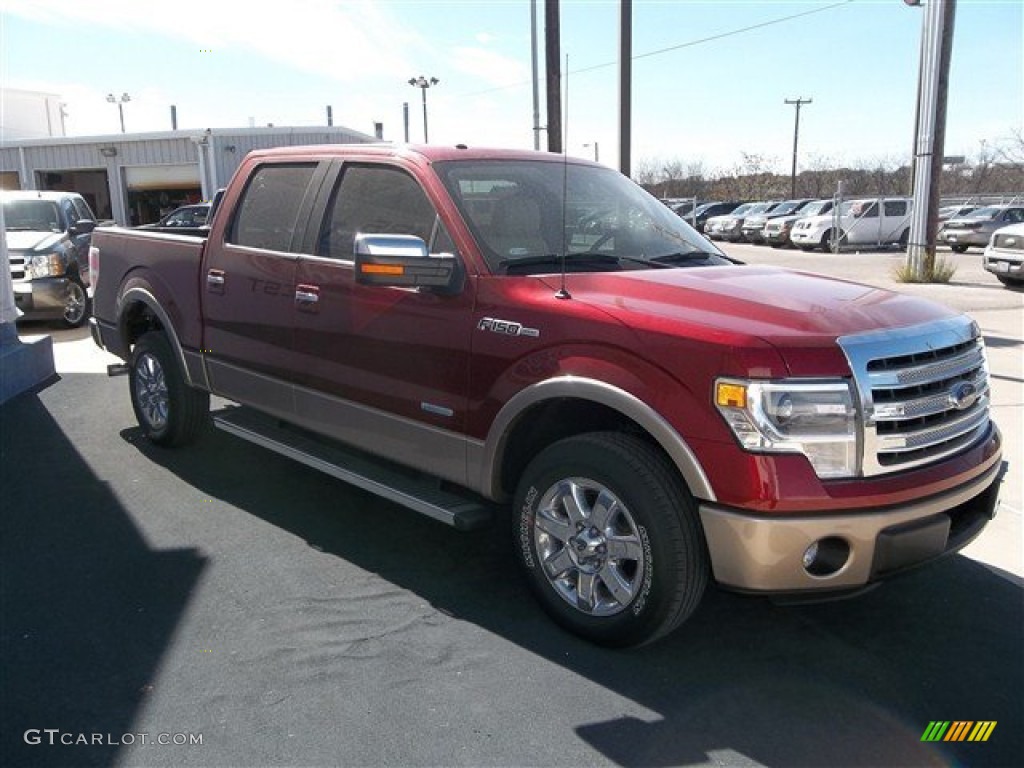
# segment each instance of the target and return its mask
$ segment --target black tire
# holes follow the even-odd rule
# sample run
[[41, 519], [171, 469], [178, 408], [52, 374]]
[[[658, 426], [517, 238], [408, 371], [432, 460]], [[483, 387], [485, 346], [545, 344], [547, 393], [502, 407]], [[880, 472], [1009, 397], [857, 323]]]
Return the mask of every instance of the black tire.
[[516, 490], [514, 538], [517, 557], [531, 587], [548, 614], [565, 629], [596, 643], [614, 648], [647, 644], [672, 631], [696, 610], [707, 585], [709, 570], [708, 557], [694, 501], [673, 467], [650, 444], [635, 436], [619, 433], [591, 433], [564, 439], [543, 450], [527, 467]]
[[905, 251], [907, 250], [909, 243], [909, 236], [910, 232], [909, 228], [902, 232], [898, 242], [898, 246], [900, 250]]
[[[829, 253], [832, 251], [833, 243], [833, 239], [836, 235], [836, 229], [830, 229], [823, 234], [820, 243], [821, 252]], [[844, 238], [840, 232], [839, 237], [840, 246]]]
[[163, 446], [182, 446], [194, 441], [207, 423], [209, 415], [209, 396], [207, 392], [190, 387], [186, 382], [179, 363], [165, 335], [160, 332], [148, 332], [141, 337], [133, 348], [129, 371], [129, 381], [132, 405], [138, 422], [147, 438], [155, 444]]
[[964, 244], [951, 244], [951, 248], [953, 252], [958, 253], [964, 253], [968, 250], [968, 246]]
[[77, 276], [72, 276], [68, 278], [62, 319], [66, 327], [73, 328], [81, 327], [89, 318], [91, 302], [85, 287]]
[[1016, 290], [1024, 290], [1024, 280], [997, 275], [997, 278], [1005, 287]]

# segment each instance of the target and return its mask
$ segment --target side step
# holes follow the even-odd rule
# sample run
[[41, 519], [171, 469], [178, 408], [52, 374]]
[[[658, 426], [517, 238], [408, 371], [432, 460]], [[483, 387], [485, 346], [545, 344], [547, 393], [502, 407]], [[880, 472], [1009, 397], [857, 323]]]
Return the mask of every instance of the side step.
[[297, 428], [288, 426], [276, 419], [243, 407], [232, 407], [211, 414], [216, 427], [241, 438], [274, 451], [393, 502], [404, 506], [461, 530], [478, 529], [490, 523], [492, 508], [486, 500], [467, 491], [463, 494], [440, 488], [427, 478], [397, 465], [320, 438]]

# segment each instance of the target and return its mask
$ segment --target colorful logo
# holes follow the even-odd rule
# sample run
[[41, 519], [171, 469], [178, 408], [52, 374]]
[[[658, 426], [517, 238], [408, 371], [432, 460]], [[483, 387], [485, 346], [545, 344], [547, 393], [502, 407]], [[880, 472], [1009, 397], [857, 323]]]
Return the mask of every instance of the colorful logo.
[[931, 721], [921, 737], [921, 741], [928, 742], [944, 741], [949, 742], [981, 742], [988, 741], [998, 721]]

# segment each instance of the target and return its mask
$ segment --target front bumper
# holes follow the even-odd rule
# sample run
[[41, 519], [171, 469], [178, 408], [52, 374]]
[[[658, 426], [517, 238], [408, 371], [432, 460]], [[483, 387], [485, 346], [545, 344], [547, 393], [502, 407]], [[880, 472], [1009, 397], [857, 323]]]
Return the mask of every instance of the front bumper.
[[824, 232], [819, 232], [815, 230], [793, 230], [790, 234], [790, 239], [792, 243], [799, 245], [815, 246], [820, 244]]
[[23, 313], [26, 318], [58, 318], [63, 316], [65, 306], [67, 302], [68, 277], [49, 277], [15, 282], [13, 286], [16, 307]]
[[1011, 279], [1024, 280], [1024, 258], [1019, 253], [1013, 255], [993, 250], [986, 250], [983, 265], [984, 269], [995, 275]]
[[[880, 510], [831, 515], [791, 517], [754, 516], [737, 510], [706, 503], [700, 506], [700, 515], [712, 563], [714, 578], [723, 586], [746, 592], [775, 593], [849, 591], [960, 549], [973, 540], [996, 514], [1004, 463], [997, 461], [984, 473], [957, 488], [913, 504]], [[804, 564], [804, 553], [816, 542], [829, 542], [847, 548], [845, 559], [830, 574], [813, 573]]]
[[942, 230], [938, 236], [939, 240], [949, 245], [961, 245], [968, 246], [983, 247], [987, 245], [990, 238], [990, 234], [985, 232], [978, 232], [971, 230]]

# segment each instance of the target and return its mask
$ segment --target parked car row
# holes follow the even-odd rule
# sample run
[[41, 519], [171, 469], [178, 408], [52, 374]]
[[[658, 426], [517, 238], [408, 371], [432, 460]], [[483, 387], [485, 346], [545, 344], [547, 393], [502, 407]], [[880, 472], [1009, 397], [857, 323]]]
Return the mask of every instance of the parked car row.
[[1024, 203], [1016, 204], [993, 205], [973, 209], [965, 215], [957, 215], [945, 221], [938, 235], [939, 241], [948, 244], [954, 252], [963, 253], [971, 246], [984, 248], [990, 241], [996, 230], [1009, 225], [1024, 222]]

